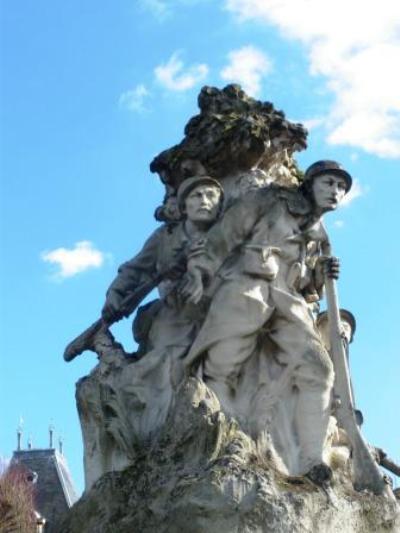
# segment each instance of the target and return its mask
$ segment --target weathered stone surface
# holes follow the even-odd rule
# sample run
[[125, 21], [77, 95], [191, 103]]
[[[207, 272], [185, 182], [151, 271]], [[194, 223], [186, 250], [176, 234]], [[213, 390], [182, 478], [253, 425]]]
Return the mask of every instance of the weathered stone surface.
[[307, 131], [301, 124], [290, 122], [282, 111], [276, 110], [272, 103], [260, 101], [248, 96], [239, 85], [229, 85], [222, 89], [205, 86], [201, 91], [198, 98], [200, 113], [190, 119], [184, 130], [185, 136], [180, 143], [162, 152], [154, 158], [150, 166], [151, 171], [157, 173], [166, 187], [166, 194], [163, 205], [158, 208], [155, 215], [158, 220], [167, 221], [174, 220], [178, 216], [173, 204], [178, 187], [187, 177], [208, 174], [220, 180], [228, 197], [238, 195], [244, 183], [257, 181], [261, 186], [272, 182], [287, 186], [297, 185], [302, 176], [293, 157], [294, 152], [306, 149]]
[[[324, 215], [335, 210], [352, 187], [352, 176], [337, 161], [318, 160], [301, 175], [293, 158], [294, 152], [306, 147], [306, 130], [299, 124], [290, 123], [272, 104], [255, 101], [234, 84], [221, 89], [204, 87], [199, 96], [200, 114], [188, 121], [183, 141], [155, 158], [150, 169], [158, 173], [167, 190], [163, 204], [155, 216], [166, 223], [154, 232], [137, 255], [122, 265], [107, 292], [101, 318], [68, 346], [65, 359], [69, 361], [88, 348], [99, 355], [99, 365], [77, 385], [77, 400], [85, 447], [86, 493], [60, 528], [64, 533], [153, 531], [222, 532], [374, 532], [399, 530], [398, 507], [395, 497], [360, 431], [347, 361], [355, 320], [346, 337], [335, 286], [340, 269], [323, 222]], [[157, 286], [160, 298], [140, 308], [134, 321], [134, 336], [140, 347], [134, 357], [129, 357], [108, 331], [109, 326], [132, 313], [145, 296]], [[319, 328], [317, 311], [325, 290], [330, 338], [326, 339]]]
[[250, 97], [237, 85], [229, 85], [222, 90], [212, 87], [203, 87], [198, 99], [200, 114], [191, 118], [185, 128], [185, 137], [182, 142], [158, 155], [151, 164], [151, 171], [159, 173], [164, 182], [175, 185], [187, 178], [188, 165], [181, 165], [186, 161], [196, 161], [202, 164], [209, 174], [220, 178], [238, 171], [244, 171], [256, 166], [267, 171], [270, 164], [269, 158], [275, 150], [268, 150], [272, 143], [281, 142], [281, 148], [291, 151], [305, 149], [307, 132], [301, 124], [296, 124], [287, 120], [283, 112], [275, 109], [272, 103], [259, 101]]
[[316, 486], [305, 478], [288, 478], [277, 472], [269, 461], [259, 453], [253, 441], [241, 431], [235, 421], [222, 414], [217, 397], [199, 380], [191, 378], [179, 391], [164, 427], [148, 446], [143, 445], [134, 463], [123, 471], [106, 474], [82, 497], [59, 527], [59, 533], [149, 533], [153, 532], [222, 533], [335, 533], [400, 532], [399, 506], [393, 501], [366, 493], [358, 493], [353, 490], [345, 466], [335, 470], [333, 486], [327, 490]]

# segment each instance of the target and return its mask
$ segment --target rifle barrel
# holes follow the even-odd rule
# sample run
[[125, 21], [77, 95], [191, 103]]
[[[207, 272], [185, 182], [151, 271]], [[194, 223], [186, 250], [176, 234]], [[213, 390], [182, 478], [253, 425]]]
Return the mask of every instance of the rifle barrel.
[[335, 382], [334, 387], [335, 393], [341, 398], [336, 410], [336, 415], [339, 424], [346, 432], [352, 445], [353, 457], [353, 471], [354, 477], [353, 482], [356, 490], [370, 490], [376, 494], [388, 493], [388, 489], [380, 470], [360, 432], [355, 416], [348, 364], [340, 329], [341, 323], [335, 280], [326, 275], [325, 284], [328, 312], [328, 317], [330, 334], [331, 354], [334, 366], [335, 376]]

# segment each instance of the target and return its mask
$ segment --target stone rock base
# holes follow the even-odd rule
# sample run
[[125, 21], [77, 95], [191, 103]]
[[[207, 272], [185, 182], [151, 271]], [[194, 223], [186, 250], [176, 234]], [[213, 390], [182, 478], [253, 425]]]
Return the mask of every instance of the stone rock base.
[[400, 532], [400, 505], [383, 497], [353, 491], [348, 471], [343, 468], [335, 471], [332, 486], [326, 491], [304, 478], [288, 478], [279, 473], [268, 459], [256, 449], [254, 442], [239, 429], [235, 421], [225, 417], [214, 394], [200, 381], [192, 378], [183, 386], [163, 430], [146, 445], [142, 445], [132, 465], [121, 472], [107, 473], [74, 505], [58, 528], [59, 533], [265, 533], [361, 533]]

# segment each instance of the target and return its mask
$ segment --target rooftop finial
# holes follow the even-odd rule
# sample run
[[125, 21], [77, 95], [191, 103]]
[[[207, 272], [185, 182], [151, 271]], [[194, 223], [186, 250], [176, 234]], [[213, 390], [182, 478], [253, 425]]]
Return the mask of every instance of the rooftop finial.
[[54, 448], [53, 438], [54, 436], [54, 426], [51, 422], [49, 426], [49, 448], [52, 449]]
[[58, 441], [59, 445], [59, 452], [62, 456], [63, 454], [63, 440], [61, 436], [60, 436]]
[[31, 450], [33, 446], [33, 442], [32, 435], [29, 435], [28, 442], [28, 450]]
[[21, 449], [21, 445], [23, 430], [23, 419], [20, 415], [19, 423], [17, 427], [17, 451], [20, 451]]

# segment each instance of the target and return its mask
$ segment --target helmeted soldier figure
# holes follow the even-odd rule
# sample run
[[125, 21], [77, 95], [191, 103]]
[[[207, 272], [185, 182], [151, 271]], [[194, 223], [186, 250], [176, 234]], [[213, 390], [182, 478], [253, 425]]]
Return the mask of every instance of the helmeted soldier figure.
[[154, 232], [137, 255], [119, 268], [117, 276], [108, 289], [106, 300], [102, 313], [106, 322], [112, 323], [115, 316], [119, 316], [120, 308], [125, 297], [143, 284], [153, 279], [161, 272], [168, 273], [157, 287], [161, 298], [143, 308], [134, 324], [136, 338], [141, 344], [140, 353], [143, 357], [133, 365], [132, 369], [125, 369], [124, 374], [127, 384], [122, 389], [131, 391], [130, 401], [141, 408], [136, 412], [132, 412], [132, 423], [136, 428], [136, 434], [148, 434], [162, 423], [168, 410], [174, 385], [178, 382], [182, 373], [180, 367], [182, 358], [187, 352], [195, 337], [202, 319], [201, 312], [191, 304], [184, 304], [178, 300], [176, 290], [182, 275], [182, 263], [186, 266], [186, 255], [194, 242], [199, 242], [220, 214], [223, 197], [223, 191], [219, 182], [209, 176], [189, 177], [180, 185], [177, 195], [177, 203], [183, 215], [183, 220], [176, 224], [162, 226]]
[[[330, 411], [330, 400], [334, 374], [331, 360], [319, 336], [308, 304], [321, 298], [326, 268], [329, 276], [337, 278], [339, 270], [338, 260], [323, 256], [328, 249], [328, 238], [321, 220], [323, 213], [334, 210], [351, 187], [352, 177], [337, 162], [324, 160], [313, 164], [307, 170], [301, 187], [294, 189], [272, 186], [249, 193], [227, 210], [222, 219], [211, 228], [202, 249], [197, 248], [190, 257], [186, 279], [181, 291], [183, 297], [194, 303], [200, 302], [204, 289], [217, 273], [221, 283], [214, 295], [207, 317], [185, 361], [189, 369], [199, 369], [203, 379], [217, 394], [225, 410], [240, 420], [248, 431], [256, 438], [268, 430], [289, 474], [317, 473], [319, 477], [330, 477], [330, 470], [324, 463], [323, 448]], [[248, 385], [250, 372], [257, 376], [259, 387], [255, 390]], [[281, 433], [285, 425], [293, 430], [289, 440]], [[290, 450], [284, 447], [294, 440], [296, 444]], [[279, 404], [279, 393], [288, 400]]]

